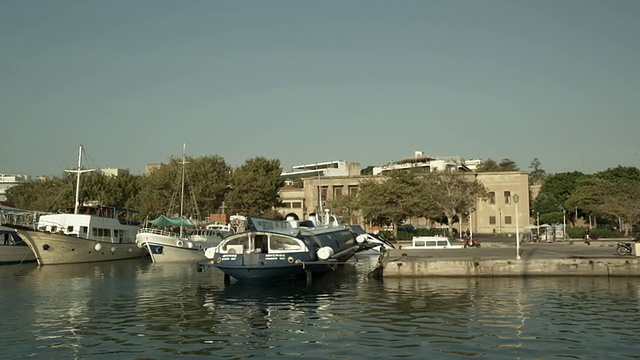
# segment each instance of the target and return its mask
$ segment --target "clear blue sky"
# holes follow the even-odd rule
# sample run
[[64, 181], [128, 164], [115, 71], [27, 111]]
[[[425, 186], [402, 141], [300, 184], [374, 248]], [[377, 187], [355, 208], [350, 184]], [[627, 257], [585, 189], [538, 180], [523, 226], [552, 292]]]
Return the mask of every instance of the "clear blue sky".
[[0, 2], [0, 173], [59, 176], [65, 167], [74, 167], [78, 144], [85, 145], [92, 167], [121, 167], [142, 175], [146, 163], [162, 162], [181, 154], [184, 142], [190, 156], [219, 155], [235, 168], [255, 156], [279, 159], [286, 171], [293, 165], [331, 160], [346, 160], [376, 166], [411, 156], [416, 149], [431, 155], [514, 160], [525, 171], [536, 156], [548, 173], [578, 170], [588, 174], [619, 165], [640, 167], [640, 1], [540, 0], [533, 1], [453, 0], [323, 1], [108, 0], [4, 0]]

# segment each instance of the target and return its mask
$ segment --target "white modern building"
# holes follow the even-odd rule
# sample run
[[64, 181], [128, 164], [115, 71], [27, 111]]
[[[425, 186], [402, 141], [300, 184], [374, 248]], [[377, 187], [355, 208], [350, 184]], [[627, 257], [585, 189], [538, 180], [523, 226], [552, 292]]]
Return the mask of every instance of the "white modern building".
[[448, 171], [455, 170], [467, 172], [476, 170], [477, 166], [481, 163], [481, 159], [469, 160], [465, 160], [459, 157], [450, 156], [448, 157], [436, 157], [427, 155], [420, 151], [415, 151], [414, 156], [398, 161], [391, 162], [381, 166], [377, 166], [373, 168], [373, 175], [380, 175], [386, 171], [394, 170], [418, 168], [428, 172], [437, 171]]
[[8, 189], [16, 185], [29, 181], [30, 177], [26, 175], [12, 174], [0, 174], [0, 201], [6, 201], [6, 194]]
[[289, 172], [284, 172], [281, 174], [281, 178], [288, 179], [295, 179], [303, 177], [321, 176], [322, 177], [351, 176], [360, 175], [361, 169], [361, 165], [357, 163], [340, 160], [338, 161], [332, 161], [300, 165], [292, 166], [292, 170]]
[[99, 171], [103, 174], [107, 176], [116, 177], [124, 174], [129, 172], [130, 171], [126, 169], [114, 168], [103, 168]]

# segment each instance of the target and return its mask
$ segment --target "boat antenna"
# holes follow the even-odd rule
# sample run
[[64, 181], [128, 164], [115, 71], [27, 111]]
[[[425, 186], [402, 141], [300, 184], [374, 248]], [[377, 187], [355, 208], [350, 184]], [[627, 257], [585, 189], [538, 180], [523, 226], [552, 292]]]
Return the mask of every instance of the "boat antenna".
[[81, 170], [82, 164], [83, 144], [79, 144], [79, 149], [77, 169], [75, 170], [65, 170], [66, 172], [75, 173], [77, 174], [76, 185], [75, 199], [74, 214], [78, 214], [79, 206], [79, 198], [80, 180], [80, 176], [82, 173], [96, 171], [93, 169]]

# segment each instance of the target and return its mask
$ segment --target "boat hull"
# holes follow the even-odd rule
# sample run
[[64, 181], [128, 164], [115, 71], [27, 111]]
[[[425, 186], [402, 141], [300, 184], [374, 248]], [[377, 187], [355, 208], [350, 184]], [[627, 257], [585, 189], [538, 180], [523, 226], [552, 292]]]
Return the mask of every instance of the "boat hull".
[[154, 263], [190, 262], [196, 262], [205, 260], [204, 251], [197, 249], [192, 249], [164, 244], [149, 242], [146, 247]]
[[206, 258], [204, 254], [204, 250], [210, 247], [214, 247], [218, 245], [222, 239], [215, 240], [190, 240], [185, 238], [181, 239], [173, 236], [161, 235], [155, 233], [139, 232], [136, 237], [136, 242], [138, 246], [146, 249], [154, 263], [192, 262], [204, 261]]
[[96, 262], [140, 258], [147, 254], [146, 250], [139, 247], [134, 243], [120, 243], [104, 242], [67, 235], [29, 230], [18, 230], [19, 234], [32, 250], [39, 265], [64, 264]]
[[362, 245], [357, 242], [355, 233], [348, 227], [332, 224], [314, 227], [308, 227], [306, 223], [283, 221], [249, 217], [247, 221], [247, 230], [227, 237], [217, 247], [205, 249], [205, 257], [210, 260], [198, 262], [198, 271], [202, 272], [210, 267], [215, 267], [225, 273], [225, 282], [233, 277], [240, 282], [279, 282], [305, 276], [308, 283], [314, 275], [333, 271], [352, 258]]
[[243, 282], [281, 282], [303, 277], [309, 278], [310, 276], [334, 271], [342, 264], [352, 257], [355, 251], [355, 247], [345, 252], [339, 257], [331, 260], [324, 261], [320, 260], [312, 260], [310, 254], [306, 252], [298, 253], [284, 253], [280, 254], [276, 253], [266, 254], [217, 254], [212, 261], [199, 262], [199, 268], [203, 270], [208, 267], [213, 267], [217, 268], [229, 276]]
[[22, 244], [24, 245], [0, 245], [0, 264], [16, 264], [30, 262], [35, 262], [36, 258], [33, 252], [29, 246]]

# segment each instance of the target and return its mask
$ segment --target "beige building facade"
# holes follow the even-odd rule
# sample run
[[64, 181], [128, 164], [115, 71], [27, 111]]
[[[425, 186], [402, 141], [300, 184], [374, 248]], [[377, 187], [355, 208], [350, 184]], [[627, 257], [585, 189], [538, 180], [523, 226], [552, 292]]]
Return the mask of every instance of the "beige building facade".
[[487, 172], [475, 173], [477, 180], [484, 184], [489, 192], [489, 196], [485, 199], [478, 201], [475, 212], [471, 213], [471, 225], [474, 232], [483, 233], [509, 233], [514, 234], [519, 227], [521, 233], [526, 231], [526, 227], [530, 224], [530, 218], [528, 174], [525, 172], [515, 171], [513, 172]]
[[[486, 186], [489, 192], [489, 198], [478, 200], [475, 211], [459, 223], [454, 224], [454, 228], [464, 231], [469, 229], [475, 233], [495, 234], [507, 234], [514, 233], [518, 227], [522, 233], [530, 223], [529, 212], [529, 197], [528, 176], [527, 172], [516, 172], [500, 172], [466, 173], [470, 177], [475, 178]], [[377, 175], [354, 175], [348, 176], [310, 177], [302, 178], [303, 188], [297, 188], [289, 184], [281, 189], [280, 196], [284, 206], [277, 209], [283, 216], [295, 214], [298, 219], [308, 218], [309, 214], [321, 212], [327, 209], [332, 199], [342, 195], [357, 196], [360, 184], [362, 180], [378, 179], [382, 180], [385, 176]], [[361, 214], [355, 213], [348, 219], [341, 219], [342, 223], [357, 224], [367, 227]], [[410, 223], [415, 226], [434, 226], [425, 219], [421, 219], [407, 219], [406, 223]]]

